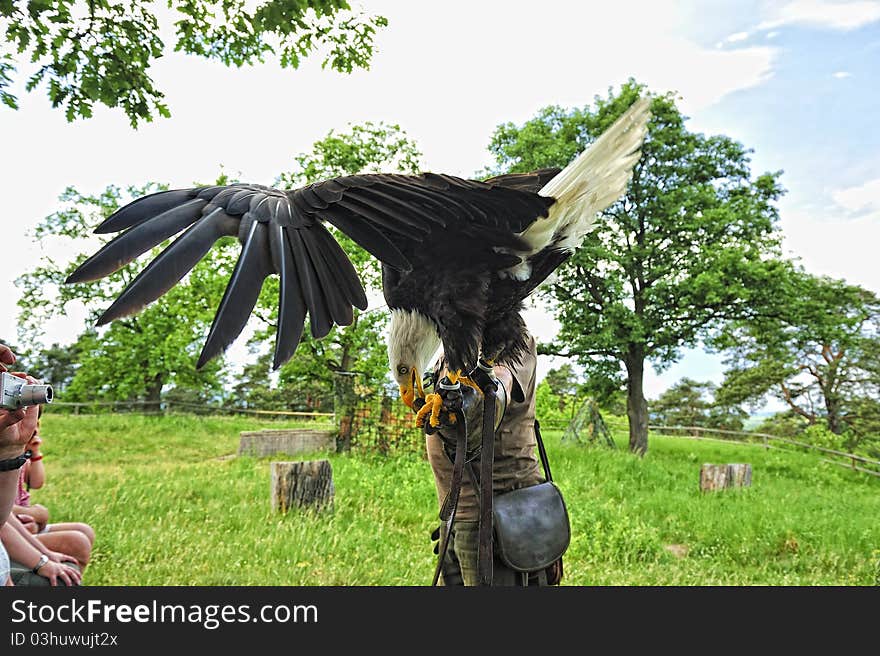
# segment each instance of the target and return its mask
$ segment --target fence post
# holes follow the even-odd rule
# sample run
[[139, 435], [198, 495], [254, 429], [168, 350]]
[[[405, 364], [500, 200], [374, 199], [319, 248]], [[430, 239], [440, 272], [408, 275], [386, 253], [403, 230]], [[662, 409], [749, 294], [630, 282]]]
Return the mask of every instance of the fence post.
[[334, 411], [337, 423], [337, 451], [342, 452], [350, 451], [353, 433], [354, 409], [356, 405], [356, 396], [354, 390], [354, 379], [356, 374], [352, 372], [336, 371], [334, 375]]

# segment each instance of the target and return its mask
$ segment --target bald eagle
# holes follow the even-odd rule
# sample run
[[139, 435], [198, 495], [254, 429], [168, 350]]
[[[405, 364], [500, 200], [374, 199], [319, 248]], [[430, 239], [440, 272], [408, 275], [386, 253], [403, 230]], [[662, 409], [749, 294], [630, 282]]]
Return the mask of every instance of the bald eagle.
[[549, 169], [476, 181], [431, 173], [418, 175], [376, 174], [337, 177], [294, 190], [280, 190], [254, 184], [237, 184], [166, 191], [142, 197], [116, 211], [94, 231], [99, 234], [124, 231], [76, 269], [66, 282], [81, 283], [105, 277], [176, 234], [182, 233], [145, 268], [100, 317], [98, 326], [137, 312], [176, 285], [222, 236], [238, 236], [242, 249], [196, 366], [200, 367], [224, 350], [242, 331], [256, 303], [264, 280], [273, 273], [280, 276], [279, 312], [274, 357], [276, 369], [292, 356], [302, 335], [307, 314], [314, 338], [325, 337], [334, 325], [350, 325], [354, 308], [367, 309], [367, 297], [353, 265], [322, 222], [333, 225], [382, 262], [383, 292], [391, 312], [388, 346], [389, 363], [404, 402], [411, 407], [423, 396], [422, 376], [441, 344], [450, 372], [471, 372], [481, 356], [488, 362], [516, 362], [526, 347], [524, 322], [520, 314], [524, 300], [572, 253], [593, 226], [596, 214], [621, 197], [640, 153], [649, 114], [649, 101], [641, 98], [565, 170]]

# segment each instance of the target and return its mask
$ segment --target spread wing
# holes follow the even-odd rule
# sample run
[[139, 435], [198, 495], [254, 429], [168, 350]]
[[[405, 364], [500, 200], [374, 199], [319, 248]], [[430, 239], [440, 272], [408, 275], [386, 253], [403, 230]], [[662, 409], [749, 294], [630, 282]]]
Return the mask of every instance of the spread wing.
[[353, 307], [367, 308], [366, 295], [352, 263], [321, 221], [331, 223], [383, 263], [400, 271], [430, 265], [436, 240], [481, 240], [488, 249], [523, 250], [519, 234], [548, 211], [554, 200], [523, 190], [515, 185], [493, 184], [428, 173], [417, 176], [382, 174], [339, 177], [289, 192], [246, 183], [159, 192], [139, 199], [118, 210], [95, 230], [99, 233], [123, 232], [82, 264], [66, 281], [71, 284], [96, 280], [114, 272], [166, 240], [179, 234], [131, 283], [100, 318], [99, 325], [137, 312], [177, 284], [222, 236], [238, 236], [242, 249], [197, 364], [199, 368], [226, 348], [243, 329], [257, 301], [264, 280], [271, 274], [280, 275], [279, 312], [274, 360], [276, 369], [292, 356], [301, 337], [307, 314], [313, 337], [325, 337], [334, 324], [349, 325], [353, 319]]

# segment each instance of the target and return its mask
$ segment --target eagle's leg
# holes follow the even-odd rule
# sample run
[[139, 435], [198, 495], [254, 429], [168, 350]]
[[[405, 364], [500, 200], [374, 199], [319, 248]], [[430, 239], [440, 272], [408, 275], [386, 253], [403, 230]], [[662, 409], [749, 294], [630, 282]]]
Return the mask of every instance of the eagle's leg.
[[473, 387], [479, 391], [481, 395], [485, 396], [486, 392], [490, 390], [497, 391], [497, 379], [494, 370], [495, 358], [480, 357], [477, 365], [470, 373], [470, 375]]
[[468, 377], [463, 375], [461, 370], [457, 370], [456, 372], [447, 374], [447, 376], [452, 384], [459, 383], [471, 387], [482, 395], [482, 391], [478, 384]]

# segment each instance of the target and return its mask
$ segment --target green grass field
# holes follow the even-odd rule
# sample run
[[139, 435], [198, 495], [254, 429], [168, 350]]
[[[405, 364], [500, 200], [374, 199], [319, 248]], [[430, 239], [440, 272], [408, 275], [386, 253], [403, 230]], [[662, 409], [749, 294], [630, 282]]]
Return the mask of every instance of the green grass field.
[[[331, 455], [336, 492], [334, 510], [318, 515], [301, 512], [278, 514], [269, 509], [269, 459], [234, 457], [240, 431], [291, 424], [234, 417], [66, 416], [49, 412], [43, 422], [48, 483], [32, 499], [49, 506], [53, 521], [86, 521], [96, 528], [98, 539], [85, 585], [426, 585], [434, 568], [429, 533], [438, 524], [433, 480], [427, 462], [418, 456]], [[648, 456], [641, 460], [623, 451], [561, 444], [559, 432], [546, 435], [554, 476], [567, 497], [574, 538], [565, 558], [567, 585], [872, 585], [880, 574], [880, 480], [820, 462], [816, 456], [744, 445], [652, 437]], [[750, 462], [755, 470], [751, 489], [705, 495], [698, 492], [698, 470], [703, 462]], [[683, 545], [676, 556], [666, 546]]]

